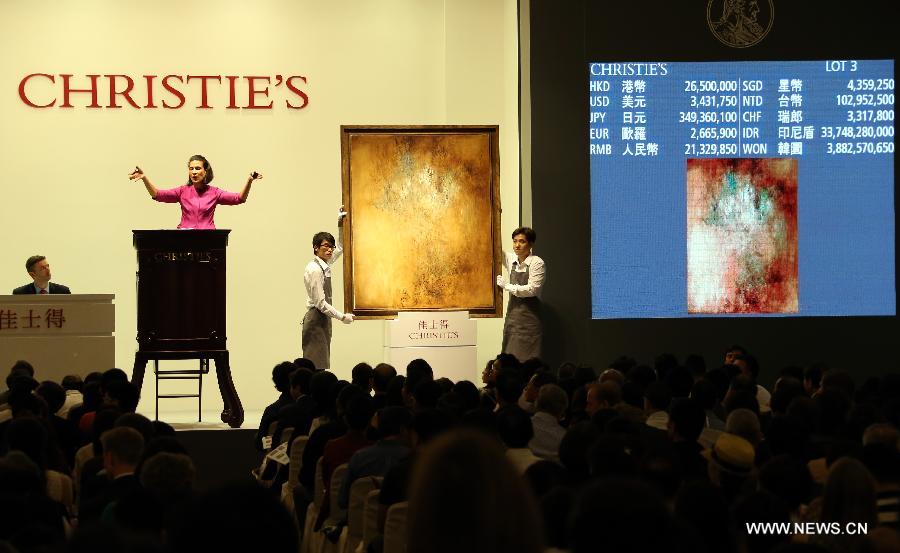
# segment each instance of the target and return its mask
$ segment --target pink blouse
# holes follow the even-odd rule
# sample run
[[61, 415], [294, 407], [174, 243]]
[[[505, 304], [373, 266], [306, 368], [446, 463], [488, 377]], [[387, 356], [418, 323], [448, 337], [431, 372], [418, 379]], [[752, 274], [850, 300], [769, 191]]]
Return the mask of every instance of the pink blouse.
[[159, 202], [170, 203], [180, 203], [182, 214], [181, 222], [176, 228], [183, 229], [215, 229], [214, 218], [215, 209], [218, 204], [229, 205], [235, 205], [243, 203], [238, 193], [230, 192], [208, 185], [200, 194], [193, 185], [187, 184], [176, 188], [162, 190], [158, 189], [154, 199]]

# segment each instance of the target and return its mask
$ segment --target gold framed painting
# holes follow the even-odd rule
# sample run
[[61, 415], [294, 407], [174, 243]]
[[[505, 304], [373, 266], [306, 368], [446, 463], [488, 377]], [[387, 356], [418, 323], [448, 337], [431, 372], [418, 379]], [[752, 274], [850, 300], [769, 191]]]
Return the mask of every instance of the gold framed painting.
[[344, 230], [344, 308], [361, 319], [391, 318], [401, 311], [433, 311], [466, 310], [474, 317], [502, 317], [502, 291], [494, 284], [501, 267], [498, 126], [341, 126], [343, 204], [350, 214]]

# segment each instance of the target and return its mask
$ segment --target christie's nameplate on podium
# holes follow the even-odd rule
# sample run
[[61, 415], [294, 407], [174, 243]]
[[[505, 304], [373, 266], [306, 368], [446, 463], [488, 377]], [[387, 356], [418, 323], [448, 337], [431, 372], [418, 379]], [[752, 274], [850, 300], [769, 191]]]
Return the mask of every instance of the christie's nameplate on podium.
[[384, 350], [385, 361], [393, 365], [402, 374], [407, 364], [412, 360], [418, 358], [425, 359], [433, 368], [435, 378], [446, 377], [453, 381], [466, 380], [476, 381], [478, 376], [476, 338], [476, 320], [470, 319], [468, 311], [418, 312], [400, 312], [395, 320], [385, 321]]

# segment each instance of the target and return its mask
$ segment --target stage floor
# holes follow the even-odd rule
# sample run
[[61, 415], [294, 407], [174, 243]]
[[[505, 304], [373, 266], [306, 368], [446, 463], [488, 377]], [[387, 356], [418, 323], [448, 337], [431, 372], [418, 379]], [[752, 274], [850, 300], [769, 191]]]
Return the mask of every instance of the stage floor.
[[[220, 420], [221, 408], [217, 410], [203, 410], [199, 422], [197, 409], [189, 410], [174, 410], [168, 409], [160, 412], [159, 420], [169, 424], [178, 431], [189, 430], [235, 430]], [[240, 429], [257, 429], [262, 415], [262, 411], [245, 411], [245, 417]], [[152, 410], [138, 410], [138, 413], [154, 420], [155, 414]]]
[[[251, 479], [250, 470], [258, 466], [262, 458], [262, 453], [255, 448], [254, 441], [262, 413], [258, 411], [245, 412], [245, 420], [240, 428], [232, 428], [220, 421], [220, 411], [202, 411], [202, 420], [198, 422], [196, 409], [181, 411], [167, 410], [160, 413], [160, 419], [175, 428], [177, 439], [185, 446], [195, 465], [196, 475], [195, 485], [197, 490], [208, 490], [232, 481], [245, 481]], [[153, 421], [154, 412], [139, 412]]]

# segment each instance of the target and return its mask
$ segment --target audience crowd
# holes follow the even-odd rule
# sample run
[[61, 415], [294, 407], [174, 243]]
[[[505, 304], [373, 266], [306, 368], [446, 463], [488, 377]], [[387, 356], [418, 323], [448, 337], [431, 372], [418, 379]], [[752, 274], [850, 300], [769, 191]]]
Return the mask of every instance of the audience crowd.
[[[862, 379], [824, 364], [767, 369], [771, 388], [760, 381], [761, 366], [750, 352], [735, 344], [709, 368], [701, 356], [659, 355], [650, 366], [622, 356], [600, 370], [568, 363], [552, 369], [537, 358], [523, 361], [502, 353], [484, 367], [479, 384], [438, 378], [421, 358], [404, 367], [361, 363], [352, 368], [350, 383], [302, 358], [277, 364], [271, 374], [279, 396], [264, 411], [255, 440], [261, 463], [212, 490], [195, 489], [195, 463], [170, 426], [135, 413], [140, 394], [121, 369], [39, 383], [29, 362], [19, 361], [10, 370], [0, 402], [0, 552], [310, 552], [649, 552], [765, 553], [770, 552], [897, 553], [900, 547], [900, 373]], [[356, 535], [363, 511], [372, 523]]]

